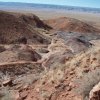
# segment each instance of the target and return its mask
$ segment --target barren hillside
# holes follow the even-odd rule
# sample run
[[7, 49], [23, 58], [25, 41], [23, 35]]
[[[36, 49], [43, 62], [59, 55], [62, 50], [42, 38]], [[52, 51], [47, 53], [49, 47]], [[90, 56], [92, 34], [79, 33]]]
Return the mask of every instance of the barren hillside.
[[67, 17], [59, 17], [61, 18], [52, 19], [44, 21], [55, 30], [64, 31], [73, 32], [88, 33], [96, 33], [100, 32], [100, 30], [90, 25], [89, 24], [76, 19]]
[[40, 20], [36, 15], [30, 14], [12, 13], [0, 11], [0, 100], [100, 100], [100, 43], [100, 31], [92, 26], [84, 22], [75, 19], [63, 17], [61, 18], [44, 21]]
[[0, 43], [3, 44], [19, 43], [25, 43], [23, 44], [32, 43], [39, 43], [46, 44], [50, 42], [49, 39], [41, 34], [36, 30], [34, 29], [36, 28], [40, 28], [48, 30], [50, 29], [50, 27], [42, 22], [38, 17], [32, 14], [33, 15], [26, 16], [28, 15], [18, 14], [17, 13], [15, 14], [6, 12], [0, 11]]

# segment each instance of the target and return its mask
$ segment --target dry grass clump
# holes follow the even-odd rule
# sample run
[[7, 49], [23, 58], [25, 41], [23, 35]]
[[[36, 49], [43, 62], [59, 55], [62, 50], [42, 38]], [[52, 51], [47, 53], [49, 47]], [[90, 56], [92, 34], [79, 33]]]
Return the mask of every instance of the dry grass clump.
[[95, 85], [99, 83], [100, 81], [100, 68], [99, 70], [98, 68], [84, 75], [82, 78], [78, 79], [75, 81], [78, 86], [78, 88], [75, 88], [75, 92], [76, 92], [81, 95], [83, 96], [84, 100], [87, 100], [88, 96], [89, 98], [89, 93]]

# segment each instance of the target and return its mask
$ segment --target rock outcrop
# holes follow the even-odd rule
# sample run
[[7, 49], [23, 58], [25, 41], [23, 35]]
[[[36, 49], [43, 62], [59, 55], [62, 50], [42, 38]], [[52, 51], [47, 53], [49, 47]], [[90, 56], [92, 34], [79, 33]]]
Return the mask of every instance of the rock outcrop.
[[94, 86], [92, 90], [90, 91], [89, 100], [100, 100], [100, 83], [98, 83], [98, 84]]
[[6, 50], [0, 53], [0, 63], [7, 63], [8, 61], [8, 63], [12, 62], [23, 61], [31, 61], [35, 62], [41, 59], [41, 55], [40, 55], [34, 50], [29, 46], [25, 45], [14, 45], [10, 47], [8, 44], [9, 48], [9, 49], [4, 48], [6, 49]]

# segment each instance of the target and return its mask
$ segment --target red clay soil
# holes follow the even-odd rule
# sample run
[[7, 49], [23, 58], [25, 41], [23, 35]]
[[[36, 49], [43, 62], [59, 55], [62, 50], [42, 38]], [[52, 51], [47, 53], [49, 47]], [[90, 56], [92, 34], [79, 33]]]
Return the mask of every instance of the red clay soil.
[[47, 20], [44, 22], [46, 23], [50, 26], [55, 30], [64, 31], [73, 32], [88, 33], [96, 33], [100, 32], [100, 30], [92, 26], [87, 23], [81, 21], [73, 18], [63, 17], [61, 17], [59, 18]]

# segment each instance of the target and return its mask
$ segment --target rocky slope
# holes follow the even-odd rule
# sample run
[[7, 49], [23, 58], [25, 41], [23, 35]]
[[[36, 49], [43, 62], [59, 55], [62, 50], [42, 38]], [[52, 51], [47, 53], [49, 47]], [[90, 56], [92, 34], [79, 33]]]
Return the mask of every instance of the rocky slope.
[[[91, 48], [83, 52], [79, 53], [75, 55], [72, 54], [70, 50], [70, 54], [68, 51], [68, 55], [66, 52], [64, 55], [59, 52], [57, 53], [61, 55], [59, 55], [53, 54], [55, 55], [50, 58], [49, 57], [47, 61], [49, 61], [49, 62], [46, 67], [49, 67], [49, 70], [46, 68], [46, 70], [42, 77], [31, 87], [35, 86], [33, 87], [35, 88], [28, 91], [29, 93], [26, 98], [25, 100], [62, 100], [98, 100], [100, 99], [89, 99], [89, 97], [91, 98], [91, 92], [90, 92], [95, 85], [100, 81], [100, 68], [99, 70], [100, 64], [100, 48], [94, 44], [95, 45]], [[50, 59], [53, 60], [50, 62]], [[92, 95], [92, 96], [96, 96], [94, 95], [96, 94]], [[23, 95], [23, 92], [22, 93]]]
[[[53, 26], [53, 29], [46, 24], [42, 21], [36, 16], [32, 14], [28, 15], [16, 13], [0, 12], [0, 100], [99, 100], [100, 92], [99, 94], [100, 88], [99, 89], [100, 82], [100, 44], [100, 35], [99, 30], [83, 22], [79, 21], [75, 19], [67, 18], [60, 18], [59, 20], [53, 21], [53, 25], [55, 23], [58, 25]], [[60, 27], [64, 27], [63, 29]]]
[[45, 36], [41, 34], [36, 30], [34, 29], [36, 28], [40, 28], [49, 30], [50, 29], [51, 29], [48, 25], [44, 24], [37, 16], [33, 15], [29, 15], [29, 16], [22, 14], [17, 14], [17, 13], [15, 14], [6, 12], [0, 11], [0, 43], [3, 44], [19, 43], [25, 43], [23, 44], [32, 43], [36, 43], [34, 44], [39, 43], [39, 44], [43, 43], [46, 44], [50, 42], [48, 38]]

